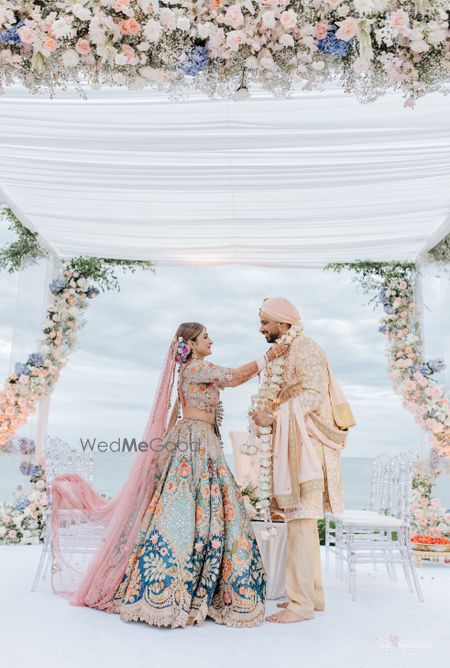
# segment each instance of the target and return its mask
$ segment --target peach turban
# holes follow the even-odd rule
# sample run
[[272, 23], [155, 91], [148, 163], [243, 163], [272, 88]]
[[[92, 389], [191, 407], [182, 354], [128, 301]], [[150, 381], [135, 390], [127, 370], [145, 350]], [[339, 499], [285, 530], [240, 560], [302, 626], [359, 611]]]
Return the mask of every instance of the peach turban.
[[280, 297], [275, 298], [267, 298], [264, 300], [260, 309], [260, 315], [277, 322], [292, 324], [300, 319], [300, 315], [297, 309], [288, 299]]

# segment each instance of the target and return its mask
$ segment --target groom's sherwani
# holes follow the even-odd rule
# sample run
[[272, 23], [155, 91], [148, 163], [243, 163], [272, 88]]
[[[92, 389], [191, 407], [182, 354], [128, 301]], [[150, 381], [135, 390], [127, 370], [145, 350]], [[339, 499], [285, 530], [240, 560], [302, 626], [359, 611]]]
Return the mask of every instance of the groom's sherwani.
[[[283, 509], [288, 526], [288, 554], [286, 576], [286, 587], [289, 598], [288, 608], [306, 620], [314, 617], [314, 610], [324, 610], [323, 590], [321, 581], [320, 552], [317, 519], [323, 518], [325, 510], [340, 514], [343, 510], [343, 489], [341, 471], [341, 449], [345, 443], [348, 429], [337, 426], [352, 426], [354, 422], [348, 404], [336, 402], [335, 387], [342, 402], [346, 402], [336, 383], [324, 352], [317, 343], [308, 337], [302, 335], [294, 339], [287, 353], [283, 383], [275, 406], [278, 410], [274, 441], [274, 492], [273, 507]], [[285, 443], [284, 450], [280, 451], [279, 436], [278, 430], [283, 431]], [[279, 464], [283, 455], [285, 459], [284, 468]], [[277, 472], [284, 471], [284, 479], [280, 472], [277, 478]], [[306, 478], [305, 482], [299, 482], [299, 478]]]
[[[342, 513], [344, 504], [341, 468], [341, 450], [348, 432], [340, 429], [335, 422], [329, 389], [329, 376], [326, 357], [319, 345], [309, 337], [301, 336], [293, 341], [286, 356], [284, 380], [278, 399], [280, 405], [296, 397], [300, 400], [295, 407], [290, 404], [289, 437], [289, 467], [292, 484], [292, 493], [275, 496], [278, 506], [284, 510], [286, 520], [302, 518], [323, 518], [325, 512]], [[296, 427], [293, 413], [300, 405], [307, 422], [314, 424], [317, 429], [313, 432], [308, 429], [309, 435], [322, 468], [323, 477], [298, 484], [298, 458], [301, 457], [302, 438]], [[333, 443], [335, 447], [327, 445], [324, 441]], [[326, 437], [322, 439], [317, 432]]]

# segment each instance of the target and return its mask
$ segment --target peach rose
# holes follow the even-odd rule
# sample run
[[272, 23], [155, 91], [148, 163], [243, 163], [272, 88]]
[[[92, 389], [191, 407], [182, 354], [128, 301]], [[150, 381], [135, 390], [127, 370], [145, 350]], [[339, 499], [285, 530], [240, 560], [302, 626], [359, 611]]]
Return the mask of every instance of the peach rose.
[[134, 35], [138, 33], [140, 31], [141, 27], [140, 23], [135, 19], [133, 18], [129, 18], [128, 20], [124, 21], [124, 22], [126, 26], [126, 34], [130, 35]]
[[47, 36], [44, 40], [42, 45], [45, 50], [49, 51], [53, 51], [57, 48], [57, 44], [56, 40], [52, 37], [51, 36]]

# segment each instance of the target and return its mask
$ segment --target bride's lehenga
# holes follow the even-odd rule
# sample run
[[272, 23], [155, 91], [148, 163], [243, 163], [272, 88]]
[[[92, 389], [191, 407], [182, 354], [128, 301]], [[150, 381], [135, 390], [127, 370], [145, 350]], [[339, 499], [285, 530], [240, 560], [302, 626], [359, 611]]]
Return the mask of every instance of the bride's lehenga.
[[[208, 616], [218, 623], [237, 627], [256, 626], [264, 620], [266, 577], [256, 540], [238, 487], [224, 457], [217, 422], [213, 425], [197, 419], [182, 418], [168, 432], [160, 445], [155, 464], [155, 483], [153, 495], [141, 522], [123, 577], [108, 607], [125, 621], [140, 620], [156, 626], [182, 627], [191, 624], [201, 624]], [[232, 370], [203, 361], [194, 361], [184, 367], [180, 375], [179, 391], [182, 404], [221, 414], [220, 391], [231, 378]]]

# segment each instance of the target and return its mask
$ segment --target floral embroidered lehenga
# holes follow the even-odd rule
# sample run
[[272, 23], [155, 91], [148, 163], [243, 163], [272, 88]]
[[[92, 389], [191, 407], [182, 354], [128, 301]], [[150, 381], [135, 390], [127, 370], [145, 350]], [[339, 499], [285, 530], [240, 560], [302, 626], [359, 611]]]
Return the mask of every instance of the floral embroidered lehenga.
[[[207, 616], [220, 624], [239, 627], [256, 626], [264, 620], [266, 577], [253, 530], [239, 489], [225, 459], [218, 427], [221, 411], [220, 392], [231, 378], [232, 370], [209, 362], [193, 360], [181, 369], [178, 385], [178, 395], [183, 406], [192, 406], [213, 412], [217, 418], [214, 424], [192, 418], [180, 418], [165, 434], [152, 466], [153, 476], [152, 494], [139, 522], [132, 547], [121, 570], [122, 576], [113, 588], [104, 586], [91, 566], [91, 580], [86, 576], [70, 602], [77, 605], [87, 605], [119, 614], [123, 621], [140, 620], [156, 626], [180, 627], [202, 623]], [[108, 569], [104, 564], [105, 559], [115, 565], [116, 561], [109, 554], [97, 562], [106, 582]], [[117, 546], [111, 544], [112, 552]]]

